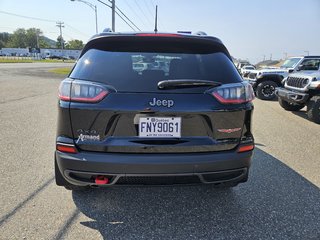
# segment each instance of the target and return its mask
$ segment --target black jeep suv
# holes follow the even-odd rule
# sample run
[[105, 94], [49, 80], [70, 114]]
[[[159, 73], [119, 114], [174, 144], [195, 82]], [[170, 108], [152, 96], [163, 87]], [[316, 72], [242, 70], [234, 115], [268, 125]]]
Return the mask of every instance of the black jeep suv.
[[120, 33], [102, 33], [95, 36], [86, 44], [75, 66], [68, 77], [62, 81], [59, 90], [58, 125], [55, 158], [55, 175], [57, 185], [72, 189], [87, 186], [152, 185], [210, 183], [222, 187], [231, 187], [248, 180], [248, 172], [254, 147], [254, 141], [251, 131], [251, 119], [253, 108], [252, 100], [254, 96], [251, 86], [244, 82], [236, 69], [226, 48], [220, 40], [214, 37], [183, 34], [143, 33], [124, 34]]

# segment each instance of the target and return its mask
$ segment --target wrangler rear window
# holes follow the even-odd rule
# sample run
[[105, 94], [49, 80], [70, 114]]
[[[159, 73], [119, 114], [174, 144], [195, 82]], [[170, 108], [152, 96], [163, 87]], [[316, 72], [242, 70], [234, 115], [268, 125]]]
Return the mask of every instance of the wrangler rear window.
[[[221, 82], [222, 84], [240, 82], [241, 79], [231, 60], [223, 52], [205, 53], [184, 53], [162, 52], [116, 52], [98, 49], [90, 49], [80, 58], [70, 76], [71, 78], [104, 83], [113, 87], [120, 92], [163, 92], [164, 90], [158, 90], [157, 83], [162, 80], [189, 79], [205, 80]], [[185, 89], [165, 90], [167, 92], [195, 92], [204, 91], [206, 87], [194, 87], [194, 89]]]

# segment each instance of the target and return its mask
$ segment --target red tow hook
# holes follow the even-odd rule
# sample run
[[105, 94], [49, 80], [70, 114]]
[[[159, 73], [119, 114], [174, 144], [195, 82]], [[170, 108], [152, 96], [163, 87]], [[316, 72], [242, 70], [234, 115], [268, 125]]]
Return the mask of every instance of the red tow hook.
[[102, 185], [107, 184], [109, 183], [109, 179], [108, 178], [104, 176], [98, 175], [95, 179], [95, 183], [98, 185]]

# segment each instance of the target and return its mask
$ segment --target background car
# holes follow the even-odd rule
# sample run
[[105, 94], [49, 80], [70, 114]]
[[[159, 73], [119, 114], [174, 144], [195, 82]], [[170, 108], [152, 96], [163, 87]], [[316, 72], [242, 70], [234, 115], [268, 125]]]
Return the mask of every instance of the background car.
[[255, 66], [251, 65], [247, 65], [243, 66], [240, 70], [241, 75], [244, 77], [245, 77], [252, 71], [250, 70], [254, 70], [256, 69]]

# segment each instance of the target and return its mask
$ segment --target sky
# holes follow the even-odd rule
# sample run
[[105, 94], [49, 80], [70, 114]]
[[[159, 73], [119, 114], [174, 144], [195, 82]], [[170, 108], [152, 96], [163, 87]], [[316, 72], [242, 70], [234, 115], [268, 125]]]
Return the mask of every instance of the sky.
[[[153, 31], [155, 6], [158, 5], [158, 29], [163, 32], [190, 31], [194, 32], [203, 31], [210, 35], [220, 38], [235, 58], [248, 59], [254, 64], [264, 59], [282, 59], [286, 56], [307, 55], [320, 55], [320, 0], [116, 0], [116, 6], [138, 27], [143, 31]], [[89, 6], [78, 0], [0, 0], [0, 32], [7, 32], [11, 33], [18, 28], [40, 28], [47, 37], [56, 40], [59, 35], [59, 29], [56, 25], [57, 20], [64, 22], [63, 35], [65, 40], [79, 39], [85, 42], [95, 33], [95, 12]], [[98, 28], [100, 32], [107, 27], [111, 28], [111, 9], [95, 0], [84, 0], [97, 6]], [[124, 21], [116, 16], [116, 31], [123, 31], [127, 32], [132, 30]], [[20, 16], [30, 17], [35, 19], [25, 18]], [[101, 0], [109, 4], [108, 0]]]

